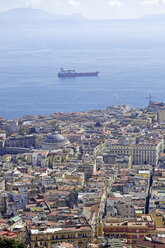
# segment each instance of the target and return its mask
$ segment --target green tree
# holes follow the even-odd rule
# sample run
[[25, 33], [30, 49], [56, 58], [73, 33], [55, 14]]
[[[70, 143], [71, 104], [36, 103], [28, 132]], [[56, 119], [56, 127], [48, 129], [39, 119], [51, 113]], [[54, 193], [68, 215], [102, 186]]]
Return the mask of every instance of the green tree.
[[27, 246], [23, 243], [18, 242], [12, 239], [10, 239], [12, 240], [8, 239], [4, 238], [6, 239], [1, 239], [0, 242], [0, 248], [26, 248]]

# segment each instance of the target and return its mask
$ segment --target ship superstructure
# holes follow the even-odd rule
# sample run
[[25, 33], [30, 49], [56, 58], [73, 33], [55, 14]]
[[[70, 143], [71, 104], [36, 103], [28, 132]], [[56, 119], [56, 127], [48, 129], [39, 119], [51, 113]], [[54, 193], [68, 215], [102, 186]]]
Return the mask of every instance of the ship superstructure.
[[98, 71], [94, 72], [76, 72], [75, 70], [71, 69], [65, 69], [61, 68], [59, 74], [58, 72], [58, 77], [76, 77], [91, 76], [98, 76], [99, 72]]

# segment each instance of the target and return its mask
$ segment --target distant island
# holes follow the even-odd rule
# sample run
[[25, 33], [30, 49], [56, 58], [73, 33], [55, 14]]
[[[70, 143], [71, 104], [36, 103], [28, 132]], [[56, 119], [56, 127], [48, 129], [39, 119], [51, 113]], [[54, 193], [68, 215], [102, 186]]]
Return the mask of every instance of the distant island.
[[91, 26], [91, 28], [96, 25], [98, 25], [98, 27], [106, 27], [107, 25], [110, 27], [115, 25], [116, 26], [126, 26], [131, 27], [136, 24], [136, 25], [140, 26], [145, 25], [154, 26], [159, 24], [163, 25], [165, 20], [165, 14], [149, 15], [145, 16], [141, 18], [133, 19], [114, 19], [96, 20], [88, 19], [84, 17], [78, 13], [70, 15], [55, 15], [39, 9], [25, 8], [15, 8], [17, 9], [12, 9], [6, 12], [0, 12], [0, 27], [3, 28], [12, 28], [10, 27], [18, 28], [22, 27], [27, 28], [31, 27], [32, 28], [36, 28], [40, 26], [45, 27], [58, 28], [70, 25], [72, 26], [89, 25]]

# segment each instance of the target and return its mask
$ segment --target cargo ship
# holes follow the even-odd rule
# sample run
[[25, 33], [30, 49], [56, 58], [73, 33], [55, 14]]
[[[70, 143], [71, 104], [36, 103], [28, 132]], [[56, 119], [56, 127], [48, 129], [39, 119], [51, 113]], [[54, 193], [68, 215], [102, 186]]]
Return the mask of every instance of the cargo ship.
[[99, 72], [98, 71], [94, 72], [76, 72], [75, 70], [69, 69], [65, 69], [61, 68], [60, 72], [58, 73], [58, 77], [63, 77], [61, 78], [70, 77], [82, 77], [86, 76], [84, 77], [93, 76], [98, 76]]

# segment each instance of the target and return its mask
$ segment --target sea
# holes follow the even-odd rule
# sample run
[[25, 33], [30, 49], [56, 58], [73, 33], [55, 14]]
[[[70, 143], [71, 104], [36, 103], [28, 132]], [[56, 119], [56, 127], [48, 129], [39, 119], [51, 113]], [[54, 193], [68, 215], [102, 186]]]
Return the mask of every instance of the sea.
[[[50, 115], [56, 112], [64, 112], [85, 111], [97, 109], [106, 109], [108, 106], [128, 104], [132, 107], [136, 107], [143, 108], [147, 106], [149, 101], [148, 96], [152, 95], [152, 100], [159, 101], [165, 101], [165, 39], [160, 40], [153, 37], [146, 37], [142, 40], [137, 37], [131, 39], [126, 37], [122, 39], [114, 38], [116, 39], [95, 37], [90, 39], [74, 38], [57, 39], [53, 36], [42, 39], [30, 39], [25, 41], [23, 38], [19, 39], [4, 39], [0, 38], [0, 116], [9, 119], [22, 117], [24, 115], [40, 115], [38, 114]], [[66, 78], [64, 79], [58, 78], [57, 75], [61, 67], [65, 68], [74, 69], [78, 72], [86, 72], [99, 71], [99, 77], [94, 77]]]

